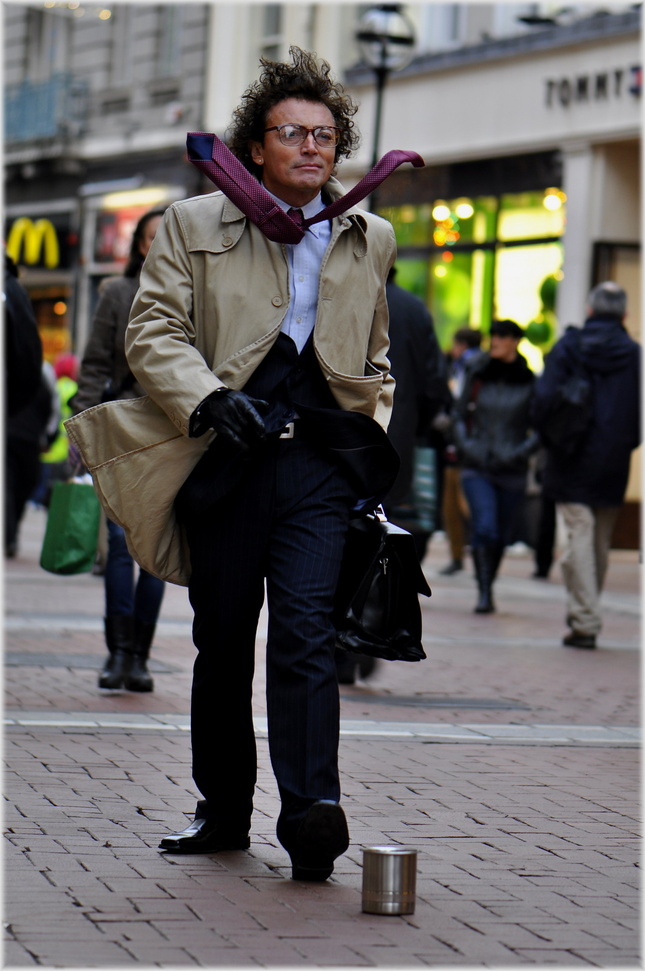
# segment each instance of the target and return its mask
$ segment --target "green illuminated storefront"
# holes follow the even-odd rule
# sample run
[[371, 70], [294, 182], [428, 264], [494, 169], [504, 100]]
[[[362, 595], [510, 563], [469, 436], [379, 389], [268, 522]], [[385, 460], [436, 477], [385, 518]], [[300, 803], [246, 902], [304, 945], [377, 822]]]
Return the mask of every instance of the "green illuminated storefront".
[[[434, 198], [412, 201], [413, 181], [409, 178], [394, 191], [406, 199], [399, 205], [396, 199], [378, 198], [378, 212], [392, 222], [398, 241], [397, 282], [422, 298], [433, 314], [437, 335], [444, 350], [450, 346], [452, 334], [461, 326], [471, 326], [487, 333], [492, 319], [512, 318], [528, 332], [521, 349], [534, 368], [540, 370], [543, 355], [557, 337], [558, 323], [555, 314], [555, 293], [562, 271], [566, 197], [556, 182], [543, 185], [545, 174], [557, 175], [557, 164], [545, 167], [542, 155], [532, 164], [532, 156], [524, 156], [514, 171], [512, 158], [481, 163], [478, 177], [473, 179], [468, 167], [456, 165], [431, 174], [425, 186], [417, 182], [418, 195]], [[466, 188], [494, 189], [533, 179], [534, 185], [521, 191], [485, 191], [466, 193]], [[438, 196], [432, 186], [442, 182], [463, 192]]]

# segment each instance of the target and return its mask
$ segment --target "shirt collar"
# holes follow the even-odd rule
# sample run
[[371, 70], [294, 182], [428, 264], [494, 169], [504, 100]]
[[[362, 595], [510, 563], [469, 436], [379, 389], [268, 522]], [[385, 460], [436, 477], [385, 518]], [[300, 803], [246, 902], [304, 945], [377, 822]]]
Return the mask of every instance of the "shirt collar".
[[[325, 208], [325, 204], [322, 199], [322, 192], [318, 194], [315, 198], [305, 205], [298, 207], [293, 207], [272, 193], [264, 187], [265, 189], [278, 205], [286, 212], [291, 208], [300, 208], [305, 219], [311, 218]], [[306, 228], [315, 235], [318, 236], [322, 225], [320, 222]]]

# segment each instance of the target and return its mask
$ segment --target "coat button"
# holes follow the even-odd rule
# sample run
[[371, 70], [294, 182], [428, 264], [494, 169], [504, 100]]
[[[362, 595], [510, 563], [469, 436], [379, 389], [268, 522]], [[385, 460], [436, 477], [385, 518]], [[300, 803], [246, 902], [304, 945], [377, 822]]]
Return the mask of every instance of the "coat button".
[[282, 305], [283, 301], [281, 296], [277, 295], [273, 297], [271, 302], [274, 307], [279, 307]]
[[229, 236], [224, 236], [222, 239], [222, 245], [226, 247], [232, 246], [233, 242], [233, 238]]

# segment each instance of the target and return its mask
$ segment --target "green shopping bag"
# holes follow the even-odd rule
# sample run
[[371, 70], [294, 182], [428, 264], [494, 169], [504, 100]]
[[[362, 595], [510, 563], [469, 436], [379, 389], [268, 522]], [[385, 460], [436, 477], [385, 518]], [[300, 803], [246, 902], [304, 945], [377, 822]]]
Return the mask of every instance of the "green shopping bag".
[[100, 505], [91, 482], [77, 479], [65, 482], [59, 481], [54, 484], [49, 507], [45, 534], [40, 559], [40, 566], [48, 572], [65, 575], [90, 572], [96, 559], [100, 518]]

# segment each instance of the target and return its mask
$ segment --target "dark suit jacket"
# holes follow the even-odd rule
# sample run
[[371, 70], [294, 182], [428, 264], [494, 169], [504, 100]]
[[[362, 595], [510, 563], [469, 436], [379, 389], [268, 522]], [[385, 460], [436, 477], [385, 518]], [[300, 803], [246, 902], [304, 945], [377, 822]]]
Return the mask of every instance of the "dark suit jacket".
[[388, 429], [388, 436], [399, 454], [402, 463], [396, 481], [387, 499], [387, 505], [394, 506], [404, 503], [410, 491], [413, 473], [414, 447], [420, 437], [428, 434], [432, 420], [438, 412], [450, 399], [447, 383], [445, 361], [438, 344], [431, 315], [421, 300], [393, 282], [388, 282], [386, 291], [390, 320], [389, 328], [390, 344], [388, 355], [396, 383], [392, 416]]

